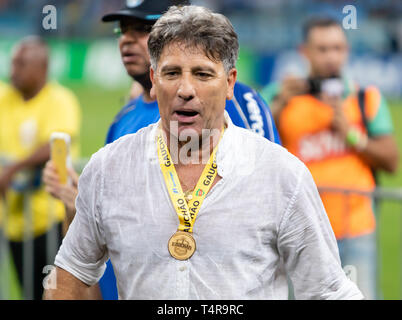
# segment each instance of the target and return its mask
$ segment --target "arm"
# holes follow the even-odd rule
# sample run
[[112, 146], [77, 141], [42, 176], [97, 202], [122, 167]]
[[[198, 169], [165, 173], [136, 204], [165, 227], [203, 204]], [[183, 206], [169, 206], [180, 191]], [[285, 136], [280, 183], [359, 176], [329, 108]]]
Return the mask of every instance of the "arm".
[[312, 177], [307, 168], [302, 166], [294, 193], [282, 217], [278, 227], [278, 251], [284, 262], [285, 267], [294, 287], [295, 297], [299, 299], [338, 299], [362, 299], [363, 295], [354, 283], [348, 279], [341, 266], [336, 240], [326, 213]]
[[362, 150], [357, 150], [357, 151], [365, 161], [369, 164], [371, 168], [376, 169], [381, 169], [387, 172], [391, 173], [395, 173], [398, 166], [399, 158], [398, 149], [394, 137], [390, 135], [383, 135], [385, 136], [373, 137], [368, 138], [367, 146]]
[[[63, 270], [59, 280], [59, 274], [57, 274], [57, 284], [56, 289], [46, 290], [45, 297], [49, 299], [71, 295], [76, 298], [82, 298], [93, 297], [97, 289], [99, 297], [99, 289], [96, 284], [102, 276], [106, 266], [107, 255], [106, 244], [100, 216], [102, 208], [101, 203], [101, 191], [100, 187], [102, 179], [101, 170], [101, 164], [98, 160], [100, 155], [94, 154], [79, 179], [78, 196], [76, 202], [77, 211], [55, 259], [55, 264], [58, 268]], [[85, 288], [94, 287], [91, 295]]]
[[56, 267], [52, 272], [51, 276], [55, 284], [55, 289], [46, 289], [44, 292], [43, 299], [46, 300], [97, 300], [102, 299], [98, 285], [90, 286], [78, 279], [68, 272], [58, 267]]
[[[354, 149], [370, 167], [377, 170], [380, 169], [390, 173], [394, 173], [397, 170], [399, 158], [398, 149], [394, 137], [390, 134], [384, 134], [380, 135], [370, 136], [364, 135], [360, 135], [359, 140], [355, 146], [353, 146]], [[332, 99], [323, 95], [322, 100], [326, 103], [332, 105], [334, 108], [334, 117], [332, 123], [333, 130], [337, 131], [347, 144], [347, 138], [348, 134], [353, 128], [348, 122], [342, 109], [340, 99]]]
[[[63, 235], [65, 236], [72, 221], [76, 213], [75, 200], [78, 193], [78, 174], [73, 169], [69, 169], [69, 173], [72, 183], [71, 185], [61, 185], [55, 168], [50, 159], [46, 164], [42, 177], [46, 186], [46, 190], [54, 197], [63, 201], [66, 209], [66, 217], [63, 223]], [[45, 291], [44, 299], [82, 299], [101, 300], [102, 296], [99, 284], [88, 286], [68, 272], [58, 267], [56, 267], [53, 275], [57, 290], [51, 289]]]
[[48, 160], [50, 156], [50, 146], [48, 142], [34, 151], [31, 155], [26, 158], [12, 164], [8, 166], [3, 169], [0, 175], [0, 194], [4, 195], [10, 184], [15, 174], [22, 170], [44, 164]]

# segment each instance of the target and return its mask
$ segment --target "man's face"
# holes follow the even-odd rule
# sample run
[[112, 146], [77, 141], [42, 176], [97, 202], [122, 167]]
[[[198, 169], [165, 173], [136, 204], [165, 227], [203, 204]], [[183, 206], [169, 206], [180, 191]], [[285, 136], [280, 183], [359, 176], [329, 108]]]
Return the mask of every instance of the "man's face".
[[153, 86], [150, 94], [157, 99], [164, 129], [174, 135], [170, 130], [171, 121], [176, 121], [178, 125], [178, 136], [185, 130], [191, 135], [196, 134], [201, 137], [203, 129], [216, 129], [221, 130], [224, 122], [224, 112], [226, 100], [233, 98], [233, 88], [236, 80], [237, 72], [233, 67], [227, 74], [221, 61], [216, 62], [207, 57], [201, 49], [194, 47], [188, 48], [177, 43], [173, 43], [166, 46], [163, 50], [155, 70], [151, 69], [151, 78]]
[[143, 23], [137, 20], [129, 19], [122, 19], [120, 22], [120, 26], [122, 34], [119, 38], [119, 47], [123, 63], [128, 73], [131, 77], [141, 76], [149, 72], [150, 64], [150, 59], [149, 57], [147, 43], [149, 35], [150, 26]]
[[17, 89], [23, 92], [29, 90], [36, 87], [38, 82], [43, 80], [44, 77], [46, 77], [46, 64], [44, 60], [36, 50], [35, 47], [23, 46], [18, 46], [15, 50], [12, 56], [12, 60], [10, 74], [10, 79], [13, 86]]
[[336, 75], [340, 76], [343, 67], [347, 60], [348, 54], [348, 46], [346, 37], [340, 26], [329, 26], [327, 27], [316, 27], [310, 30], [308, 38], [305, 44], [302, 46], [301, 51], [310, 63], [311, 71], [311, 75], [315, 77], [322, 77], [324, 78]]

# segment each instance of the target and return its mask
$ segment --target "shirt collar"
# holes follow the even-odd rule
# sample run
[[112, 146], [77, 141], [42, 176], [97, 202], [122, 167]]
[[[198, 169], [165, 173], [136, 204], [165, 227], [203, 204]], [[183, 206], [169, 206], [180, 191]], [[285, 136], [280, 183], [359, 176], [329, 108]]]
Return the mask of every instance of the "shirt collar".
[[[216, 155], [216, 160], [218, 173], [223, 179], [228, 172], [227, 164], [228, 166], [228, 159], [230, 160], [231, 156], [227, 153], [231, 151], [231, 142], [233, 134], [234, 126], [233, 122], [231, 120], [229, 115], [225, 109], [224, 116], [226, 128], [225, 127], [224, 133], [220, 142], [218, 148]], [[151, 131], [150, 138], [151, 138], [148, 144], [149, 148], [148, 153], [150, 162], [159, 165], [155, 140], [158, 133], [158, 128], [161, 122], [161, 118], [156, 123], [152, 125], [153, 127]]]
[[227, 155], [231, 148], [231, 137], [233, 134], [233, 129], [234, 125], [230, 118], [230, 117], [226, 110], [224, 112], [225, 123], [226, 127], [222, 138], [219, 144], [218, 149], [216, 155], [216, 160], [218, 173], [223, 179], [228, 172], [227, 163], [227, 159], [231, 157]]

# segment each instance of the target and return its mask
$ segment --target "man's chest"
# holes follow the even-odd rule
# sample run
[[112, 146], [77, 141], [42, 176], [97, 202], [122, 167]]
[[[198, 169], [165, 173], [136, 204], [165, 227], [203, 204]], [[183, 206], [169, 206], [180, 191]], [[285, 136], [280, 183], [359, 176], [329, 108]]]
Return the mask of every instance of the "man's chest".
[[[228, 254], [235, 259], [247, 254], [256, 258], [267, 252], [267, 247], [275, 249], [276, 239], [276, 217], [278, 211], [275, 203], [258, 196], [258, 189], [245, 191], [239, 186], [233, 185], [223, 179], [214, 185], [202, 204], [200, 210], [194, 223], [193, 234], [197, 244], [197, 255], [212, 255], [218, 261]], [[158, 257], [162, 259], [171, 259], [167, 246], [170, 238], [176, 231], [179, 225], [179, 218], [163, 185], [154, 185], [152, 191], [135, 192], [119, 196], [116, 189], [115, 200], [105, 207], [102, 211], [107, 211], [107, 216], [103, 221], [107, 237], [107, 246], [111, 256], [123, 258], [127, 261], [132, 261], [136, 258], [151, 259]]]
[[188, 192], [193, 191], [196, 187], [198, 183], [202, 184], [205, 188], [210, 186], [211, 191], [217, 183], [222, 179], [217, 173], [215, 168], [209, 166], [205, 169], [205, 165], [201, 164], [200, 165], [181, 168], [179, 167], [176, 171], [183, 191]]

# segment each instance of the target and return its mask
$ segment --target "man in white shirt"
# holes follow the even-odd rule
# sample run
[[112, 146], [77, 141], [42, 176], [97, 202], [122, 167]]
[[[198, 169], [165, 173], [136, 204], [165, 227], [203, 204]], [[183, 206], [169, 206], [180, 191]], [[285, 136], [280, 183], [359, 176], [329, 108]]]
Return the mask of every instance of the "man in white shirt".
[[82, 299], [88, 297], [88, 288], [99, 280], [103, 273], [106, 259], [111, 259], [116, 275], [120, 299], [286, 299], [288, 295], [287, 276], [292, 280], [296, 299], [363, 299], [361, 292], [346, 276], [341, 267], [335, 238], [312, 177], [304, 165], [283, 148], [232, 124], [224, 110], [226, 99], [231, 99], [237, 75], [235, 67], [238, 53], [237, 36], [228, 20], [223, 16], [197, 6], [171, 7], [152, 28], [148, 43], [151, 60], [152, 95], [156, 96], [162, 120], [131, 135], [127, 135], [104, 147], [93, 156], [80, 177], [76, 216], [63, 242], [55, 261], [56, 289], [45, 290], [45, 299]]

